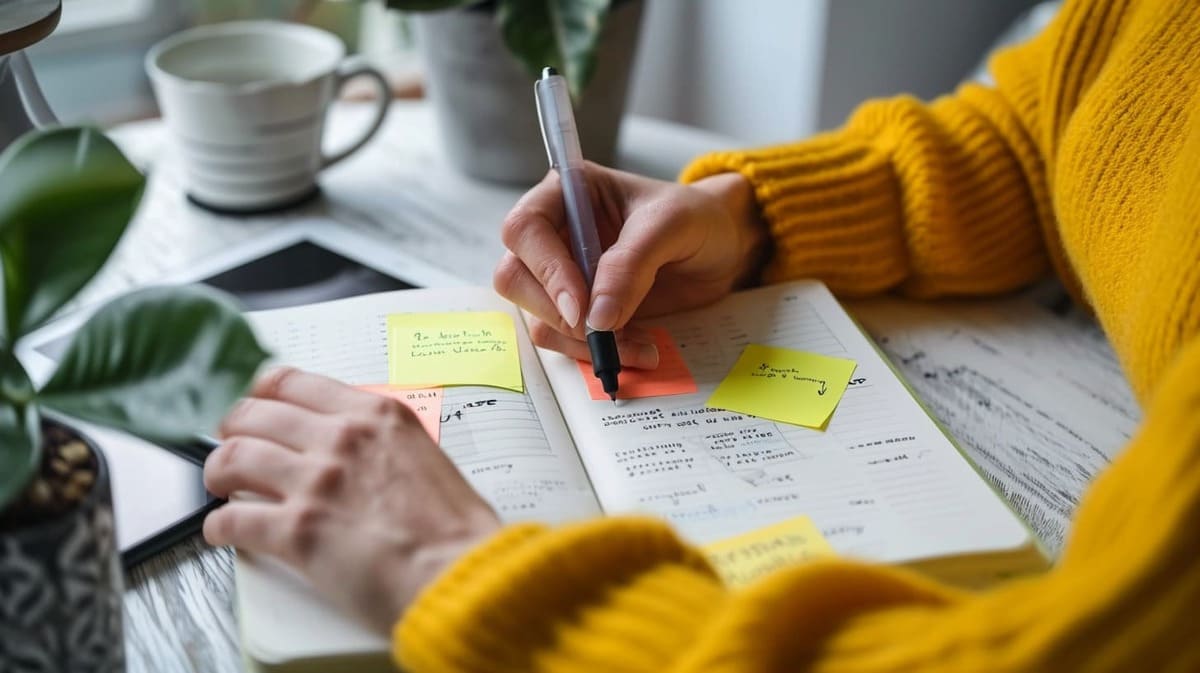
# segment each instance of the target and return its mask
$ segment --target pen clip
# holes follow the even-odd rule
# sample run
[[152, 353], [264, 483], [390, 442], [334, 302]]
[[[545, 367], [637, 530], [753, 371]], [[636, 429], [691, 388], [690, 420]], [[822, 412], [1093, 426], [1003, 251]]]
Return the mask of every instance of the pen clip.
[[551, 169], [558, 170], [551, 147], [550, 136], [547, 125], [548, 121], [543, 113], [542, 89], [541, 84], [546, 80], [542, 79], [535, 82], [535, 105], [537, 112], [539, 124], [543, 140], [543, 145], [547, 154], [548, 162]]

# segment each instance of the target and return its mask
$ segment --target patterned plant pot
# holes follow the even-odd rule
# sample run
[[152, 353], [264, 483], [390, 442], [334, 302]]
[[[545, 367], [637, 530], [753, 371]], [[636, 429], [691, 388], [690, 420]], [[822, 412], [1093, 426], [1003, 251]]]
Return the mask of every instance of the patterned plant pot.
[[[427, 84], [447, 154], [454, 166], [469, 176], [495, 182], [530, 185], [541, 179], [549, 168], [534, 101], [534, 76], [529, 74], [503, 42], [490, 2], [464, 9], [415, 14], [418, 42], [428, 74]], [[625, 107], [644, 4], [642, 0], [620, 0], [613, 5], [598, 43], [595, 72], [574, 108], [584, 157], [607, 166], [614, 163], [618, 133]]]
[[91, 441], [73, 430], [67, 430], [86, 444], [97, 461], [96, 479], [89, 493], [79, 505], [51, 520], [0, 533], [0, 669], [5, 673], [110, 673], [124, 670], [122, 623], [123, 582], [115, 536], [109, 472], [102, 455]]

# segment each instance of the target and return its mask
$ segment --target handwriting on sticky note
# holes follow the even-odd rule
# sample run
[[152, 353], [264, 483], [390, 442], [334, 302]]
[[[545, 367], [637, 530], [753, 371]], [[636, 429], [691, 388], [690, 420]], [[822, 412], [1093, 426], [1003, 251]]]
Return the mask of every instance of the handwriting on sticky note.
[[413, 411], [424, 429], [437, 444], [440, 440], [440, 433], [442, 402], [442, 391], [434, 388], [424, 389], [412, 389], [383, 384], [359, 385], [359, 389], [395, 399]]
[[823, 428], [840, 400], [856, 367], [855, 361], [794, 350], [753, 344], [747, 346], [730, 372], [717, 388], [706, 404], [710, 407], [739, 412], [812, 428]]
[[389, 384], [401, 386], [485, 385], [524, 392], [515, 327], [511, 316], [503, 312], [396, 313], [387, 317], [389, 374]]
[[834, 551], [811, 520], [805, 516], [799, 516], [776, 524], [708, 545], [702, 549], [727, 585], [736, 588], [746, 586], [778, 569], [813, 559], [834, 556]]
[[[682, 353], [666, 328], [649, 328], [654, 335], [659, 354], [659, 366], [653, 370], [623, 368], [618, 377], [618, 399], [632, 399], [692, 393], [697, 392], [697, 385], [683, 358]], [[595, 377], [591, 362], [578, 361], [578, 365], [591, 399], [609, 401], [610, 397], [604, 392], [601, 382]]]

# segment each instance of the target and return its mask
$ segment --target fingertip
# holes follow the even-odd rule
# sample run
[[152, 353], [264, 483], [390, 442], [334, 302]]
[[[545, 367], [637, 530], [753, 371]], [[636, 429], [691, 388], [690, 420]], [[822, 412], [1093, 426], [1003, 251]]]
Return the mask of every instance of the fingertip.
[[202, 527], [202, 534], [206, 542], [211, 546], [224, 546], [228, 544], [228, 535], [229, 525], [228, 520], [227, 505], [223, 505], [206, 514]]
[[579, 304], [569, 291], [564, 290], [559, 292], [556, 298], [556, 305], [562, 318], [572, 330], [577, 326], [580, 315], [580, 308]]
[[660, 365], [660, 356], [657, 346], [652, 344], [645, 344], [626, 341], [619, 347], [622, 366], [637, 369], [654, 370]]

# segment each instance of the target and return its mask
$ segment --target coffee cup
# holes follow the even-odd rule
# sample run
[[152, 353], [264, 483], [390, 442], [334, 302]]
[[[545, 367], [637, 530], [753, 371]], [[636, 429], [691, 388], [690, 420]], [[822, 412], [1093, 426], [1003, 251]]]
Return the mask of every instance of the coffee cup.
[[[145, 64], [167, 129], [181, 159], [188, 197], [197, 204], [220, 212], [247, 213], [284, 209], [316, 195], [319, 171], [344, 159], [364, 145], [379, 130], [389, 107], [390, 89], [383, 75], [357, 58], [347, 58], [343, 42], [331, 33], [305, 25], [273, 21], [240, 21], [197, 27], [170, 36], [150, 49]], [[369, 77], [378, 87], [378, 106], [372, 121], [357, 140], [329, 156], [321, 148], [326, 110], [346, 81], [359, 76]]]

